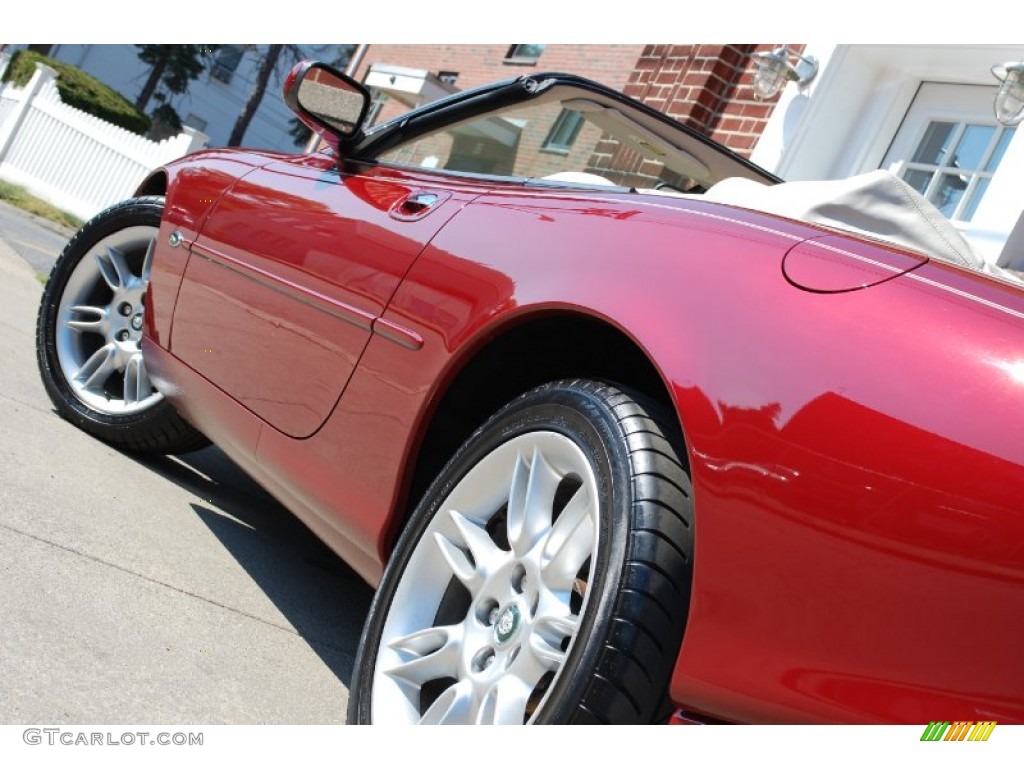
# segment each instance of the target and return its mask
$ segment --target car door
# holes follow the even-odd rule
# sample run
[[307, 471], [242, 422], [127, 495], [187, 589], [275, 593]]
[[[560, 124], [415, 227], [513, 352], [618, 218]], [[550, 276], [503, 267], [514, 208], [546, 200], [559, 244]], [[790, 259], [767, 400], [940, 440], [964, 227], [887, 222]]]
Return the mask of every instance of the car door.
[[335, 160], [323, 153], [274, 161], [244, 177], [214, 209], [194, 245], [176, 305], [170, 351], [255, 414], [287, 436], [302, 438], [313, 434], [327, 418], [341, 394], [379, 318], [407, 270], [429, 240], [473, 195], [436, 187], [426, 188], [406, 181], [400, 173], [364, 175], [340, 171]]

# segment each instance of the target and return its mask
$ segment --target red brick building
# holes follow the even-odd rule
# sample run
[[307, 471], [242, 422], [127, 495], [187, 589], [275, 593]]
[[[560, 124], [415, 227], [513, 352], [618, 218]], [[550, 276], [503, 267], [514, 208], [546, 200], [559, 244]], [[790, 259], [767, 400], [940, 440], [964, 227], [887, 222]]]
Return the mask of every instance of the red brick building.
[[775, 100], [757, 101], [751, 87], [753, 53], [778, 47], [772, 44], [678, 45], [609, 44], [581, 45], [450, 45], [370, 45], [355, 75], [381, 95], [378, 120], [391, 118], [410, 108], [448, 93], [535, 71], [566, 72], [593, 79], [646, 103], [713, 138], [745, 156], [749, 156], [771, 114]]

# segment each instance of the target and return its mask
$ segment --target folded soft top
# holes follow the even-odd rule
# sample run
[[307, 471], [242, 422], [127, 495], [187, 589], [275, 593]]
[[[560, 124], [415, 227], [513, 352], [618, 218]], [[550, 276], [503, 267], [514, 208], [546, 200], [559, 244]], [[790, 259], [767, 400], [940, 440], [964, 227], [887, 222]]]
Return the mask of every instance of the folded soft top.
[[770, 186], [741, 178], [729, 178], [715, 184], [703, 195], [705, 199], [819, 224], [886, 241], [933, 257], [1019, 283], [1021, 279], [1013, 273], [987, 262], [975, 253], [954, 225], [931, 203], [907, 183], [888, 171], [878, 170], [844, 179], [820, 181], [793, 181]]

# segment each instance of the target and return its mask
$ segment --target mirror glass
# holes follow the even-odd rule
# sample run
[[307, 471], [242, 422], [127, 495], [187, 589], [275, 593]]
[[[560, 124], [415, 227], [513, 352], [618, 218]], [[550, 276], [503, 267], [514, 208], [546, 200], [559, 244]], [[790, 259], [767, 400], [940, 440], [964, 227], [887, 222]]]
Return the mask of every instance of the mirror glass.
[[314, 66], [308, 70], [300, 83], [296, 94], [299, 106], [313, 117], [329, 126], [341, 135], [351, 135], [356, 129], [366, 104], [364, 94], [349, 83], [327, 70]]

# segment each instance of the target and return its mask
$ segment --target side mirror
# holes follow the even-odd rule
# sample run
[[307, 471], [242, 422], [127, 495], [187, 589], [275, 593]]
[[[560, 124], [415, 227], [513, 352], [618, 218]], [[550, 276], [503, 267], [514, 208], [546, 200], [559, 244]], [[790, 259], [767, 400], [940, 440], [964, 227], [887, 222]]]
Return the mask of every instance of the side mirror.
[[371, 97], [366, 88], [348, 76], [322, 63], [304, 60], [295, 66], [286, 79], [284, 87], [284, 98], [287, 105], [307, 126], [336, 149], [339, 144], [346, 143], [359, 136], [369, 107]]

